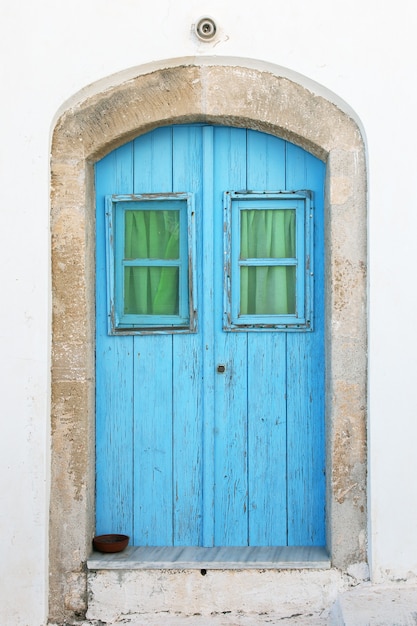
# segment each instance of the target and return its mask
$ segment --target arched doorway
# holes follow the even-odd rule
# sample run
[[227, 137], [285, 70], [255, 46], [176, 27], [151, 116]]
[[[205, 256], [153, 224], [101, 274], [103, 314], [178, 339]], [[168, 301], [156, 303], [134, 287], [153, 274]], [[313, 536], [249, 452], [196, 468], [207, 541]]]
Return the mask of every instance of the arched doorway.
[[161, 125], [192, 123], [213, 124], [260, 131], [291, 142], [326, 162], [327, 171], [324, 214], [326, 262], [325, 286], [326, 414], [326, 467], [327, 543], [334, 566], [342, 568], [366, 559], [366, 454], [365, 419], [366, 397], [366, 181], [364, 146], [356, 123], [333, 103], [277, 73], [203, 59], [200, 65], [190, 62], [140, 74], [128, 81], [91, 96], [65, 111], [56, 124], [52, 144], [52, 188], [51, 192], [53, 295], [52, 417], [52, 471], [50, 544], [51, 588], [51, 616], [58, 621], [85, 609], [86, 600], [84, 563], [90, 552], [95, 523], [95, 457], [94, 434], [95, 412], [94, 392], [95, 382], [95, 306], [94, 287], [95, 277], [94, 163], [115, 148]]

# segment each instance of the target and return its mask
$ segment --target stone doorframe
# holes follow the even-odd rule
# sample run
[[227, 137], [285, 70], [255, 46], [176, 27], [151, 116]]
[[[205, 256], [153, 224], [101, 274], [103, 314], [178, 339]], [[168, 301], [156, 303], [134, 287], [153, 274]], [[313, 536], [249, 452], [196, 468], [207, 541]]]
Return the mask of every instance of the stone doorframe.
[[206, 59], [167, 63], [160, 69], [143, 70], [124, 82], [107, 87], [67, 108], [54, 126], [51, 153], [51, 207], [53, 308], [52, 363], [52, 455], [50, 521], [50, 619], [63, 622], [85, 612], [87, 600], [85, 562], [91, 551], [95, 513], [95, 374], [95, 222], [94, 163], [115, 148], [146, 132], [163, 125], [200, 122], [249, 128], [272, 134], [299, 145], [327, 163], [325, 202], [326, 279], [326, 423], [327, 469], [327, 525], [328, 547], [334, 567], [345, 570], [353, 564], [366, 561], [366, 327], [366, 167], [364, 143], [358, 125], [350, 116], [329, 100], [283, 75], [276, 67], [258, 68], [243, 62]]

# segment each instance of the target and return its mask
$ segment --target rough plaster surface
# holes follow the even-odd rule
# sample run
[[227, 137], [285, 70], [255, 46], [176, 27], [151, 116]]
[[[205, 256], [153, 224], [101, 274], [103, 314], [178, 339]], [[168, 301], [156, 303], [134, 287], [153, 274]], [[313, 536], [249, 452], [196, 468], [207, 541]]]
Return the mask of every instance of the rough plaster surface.
[[213, 614], [223, 615], [229, 612], [248, 616], [258, 614], [269, 613], [280, 619], [303, 614], [318, 614], [325, 611], [334, 604], [339, 592], [347, 586], [340, 573], [335, 570], [308, 572], [304, 571], [288, 572], [275, 570], [259, 571], [208, 571], [203, 577], [198, 570], [181, 571], [168, 570], [149, 571], [110, 571], [90, 572], [88, 578], [88, 608], [87, 617], [92, 620], [115, 621], [131, 613], [151, 615], [156, 612], [161, 613], [209, 616]]
[[[314, 593], [310, 600], [305, 593], [301, 593], [298, 602], [291, 601], [280, 604], [278, 600], [270, 602], [272, 607], [279, 605], [277, 610], [272, 609], [250, 612], [240, 609], [236, 610], [212, 611], [206, 614], [199, 612], [191, 613], [157, 609], [151, 613], [137, 613], [121, 614], [114, 619], [108, 618], [104, 621], [95, 618], [80, 622], [76, 621], [78, 626], [161, 626], [167, 623], [171, 626], [257, 626], [277, 624], [281, 626], [412, 626], [417, 623], [417, 586], [414, 580], [380, 585], [345, 577], [344, 581], [332, 581], [338, 589], [335, 601], [332, 593], [323, 594], [322, 602], [318, 602]], [[116, 615], [117, 611], [112, 610], [109, 614]], [[278, 594], [282, 601], [284, 595]], [[56, 623], [49, 626], [58, 626]]]
[[252, 128], [280, 136], [301, 146], [327, 162], [326, 203], [326, 327], [327, 459], [328, 475], [327, 508], [328, 544], [334, 565], [342, 569], [366, 559], [366, 439], [365, 421], [366, 401], [366, 181], [364, 147], [357, 125], [335, 105], [288, 79], [269, 72], [237, 66], [199, 66], [189, 63], [142, 75], [90, 97], [66, 111], [57, 122], [53, 135], [51, 163], [51, 205], [53, 300], [52, 409], [52, 470], [50, 524], [50, 616], [56, 620], [70, 619], [87, 609], [85, 561], [90, 552], [94, 526], [94, 212], [93, 163], [117, 146], [159, 125], [201, 121]]

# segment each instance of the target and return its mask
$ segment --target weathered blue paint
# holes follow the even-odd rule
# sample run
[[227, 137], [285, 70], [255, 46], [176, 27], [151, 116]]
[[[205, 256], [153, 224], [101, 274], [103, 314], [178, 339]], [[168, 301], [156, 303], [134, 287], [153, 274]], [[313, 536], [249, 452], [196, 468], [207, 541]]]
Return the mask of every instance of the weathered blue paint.
[[[324, 406], [324, 322], [323, 163], [301, 149], [275, 137], [243, 129], [194, 125], [159, 128], [112, 152], [96, 165], [97, 223], [97, 532], [127, 532], [135, 545], [325, 545]], [[224, 332], [224, 227], [223, 192], [248, 189], [269, 191], [310, 189], [314, 200], [315, 223], [310, 236], [315, 255], [314, 280], [314, 330], [310, 332]], [[183, 192], [194, 194], [196, 279], [192, 289], [196, 313], [196, 332], [111, 336], [107, 329], [105, 196], [115, 194], [141, 194]]]
[[107, 270], [105, 250], [106, 230], [104, 197], [112, 193], [121, 193], [130, 188], [133, 169], [133, 151], [132, 144], [127, 144], [101, 161], [97, 170], [96, 183], [97, 210], [96, 223], [96, 311], [96, 494], [97, 528], [112, 528], [116, 532], [123, 532], [133, 537], [133, 493], [132, 486], [133, 452], [132, 442], [133, 424], [133, 386], [132, 382], [134, 370], [132, 337], [118, 337], [116, 341], [108, 334], [107, 313], [106, 274]]

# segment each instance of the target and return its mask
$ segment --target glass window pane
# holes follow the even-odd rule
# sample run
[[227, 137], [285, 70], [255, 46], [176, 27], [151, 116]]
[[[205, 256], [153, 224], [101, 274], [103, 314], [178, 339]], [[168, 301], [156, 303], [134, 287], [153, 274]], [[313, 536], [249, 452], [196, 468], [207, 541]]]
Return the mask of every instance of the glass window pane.
[[179, 234], [180, 218], [179, 211], [175, 210], [127, 210], [125, 213], [125, 242], [124, 259], [178, 259], [179, 257]]
[[296, 313], [296, 270], [295, 266], [263, 266], [249, 267], [245, 266], [240, 268], [240, 315], [292, 315]]
[[124, 267], [124, 314], [150, 315], [179, 315], [179, 267], [154, 267]]
[[295, 258], [296, 254], [295, 235], [296, 213], [295, 209], [287, 209], [283, 210], [273, 209], [264, 210], [256, 209], [241, 211], [241, 230], [240, 237], [241, 241], [240, 254], [240, 259], [251, 258]]

